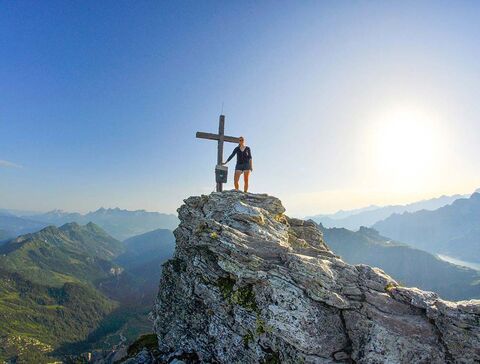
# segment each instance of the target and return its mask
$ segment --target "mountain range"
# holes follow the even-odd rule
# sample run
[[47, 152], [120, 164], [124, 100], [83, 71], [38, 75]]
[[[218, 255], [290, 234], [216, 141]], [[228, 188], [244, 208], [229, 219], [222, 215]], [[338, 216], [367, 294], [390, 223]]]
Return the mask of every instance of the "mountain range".
[[476, 192], [468, 198], [458, 199], [451, 204], [432, 211], [423, 210], [412, 213], [407, 212], [400, 214], [395, 214], [373, 225], [381, 234], [427, 251], [446, 255], [472, 262], [480, 262], [480, 193]]
[[173, 230], [178, 224], [178, 219], [175, 215], [156, 212], [150, 212], [143, 210], [130, 211], [117, 208], [100, 208], [98, 210], [84, 214], [67, 212], [60, 210], [55, 210], [45, 213], [39, 213], [32, 215], [18, 216], [13, 214], [14, 211], [3, 210], [4, 212], [0, 213], [0, 241], [9, 238], [15, 237], [19, 235], [36, 231], [46, 226], [51, 225], [60, 226], [66, 223], [75, 222], [79, 224], [85, 224], [92, 222], [98, 225], [115, 238], [121, 240], [150, 231], [160, 228]]
[[443, 196], [436, 198], [416, 202], [404, 205], [392, 205], [380, 207], [375, 205], [359, 209], [345, 211], [341, 210], [336, 213], [328, 215], [318, 215], [307, 217], [307, 219], [311, 219], [315, 222], [320, 223], [324, 226], [329, 228], [336, 227], [342, 227], [351, 230], [357, 230], [362, 226], [371, 226], [377, 222], [386, 218], [395, 213], [412, 212], [423, 210], [433, 210], [449, 204], [458, 199], [465, 197], [465, 195], [457, 195], [450, 196]]
[[108, 276], [115, 267], [110, 261], [124, 251], [123, 244], [107, 234], [95, 224], [89, 223], [83, 227], [75, 223], [68, 223], [59, 228], [52, 226], [47, 227], [36, 233], [19, 236], [0, 247], [0, 268], [20, 274], [27, 279], [38, 284], [47, 284], [53, 286], [60, 286], [67, 282], [82, 281], [94, 282], [101, 278]]
[[[76, 223], [69, 223], [59, 227], [49, 226], [37, 232], [19, 236], [0, 246], [0, 335], [0, 361], [9, 360], [16, 362], [41, 363], [94, 348], [110, 348], [118, 343], [133, 340], [141, 333], [151, 331], [151, 325], [147, 317], [152, 305], [156, 287], [151, 281], [159, 279], [162, 259], [170, 256], [173, 236], [168, 230], [156, 231], [125, 243], [116, 240], [93, 222], [82, 226]], [[145, 270], [140, 268], [145, 263]]]
[[480, 271], [449, 263], [440, 259], [434, 255], [419, 249], [413, 248], [405, 244], [397, 242], [382, 236], [374, 229], [363, 227], [356, 232], [351, 231], [344, 228], [327, 228], [319, 225], [328, 246], [350, 264], [365, 264], [380, 268], [393, 277], [403, 285], [417, 287], [421, 289], [436, 292], [444, 299], [457, 300], [480, 298]]
[[46, 226], [47, 224], [43, 222], [37, 221], [27, 218], [16, 216], [11, 214], [7, 212], [0, 212], [0, 242], [9, 238], [15, 237], [19, 235], [37, 231]]
[[173, 230], [178, 224], [178, 219], [175, 215], [156, 212], [150, 212], [143, 210], [137, 210], [133, 211], [116, 208], [102, 208], [84, 215], [77, 213], [70, 213], [57, 210], [42, 214], [30, 216], [33, 219], [50, 224], [59, 225], [64, 223], [73, 221], [82, 224], [93, 222], [101, 227], [114, 237], [120, 240], [124, 240], [130, 237], [160, 228]]
[[86, 226], [71, 223], [58, 228], [50, 226], [36, 233], [19, 236], [0, 247], [0, 313], [2, 324], [0, 328], [0, 359], [14, 358], [21, 362], [46, 362], [45, 353], [54, 350], [62, 344], [74, 342], [88, 336], [101, 322], [105, 317], [116, 309], [118, 304], [101, 293], [96, 287], [97, 281], [110, 278], [116, 271], [117, 266], [110, 260], [123, 251], [122, 243], [110, 237], [97, 226], [90, 224]]
[[[174, 215], [137, 211], [103, 208], [86, 214], [72, 213], [56, 210], [46, 213], [18, 217], [11, 211], [0, 211], [0, 273], [0, 322], [5, 323], [0, 326], [0, 360], [14, 359], [18, 362], [42, 362], [95, 349], [109, 349], [121, 342], [128, 343], [140, 334], [152, 331], [148, 316], [157, 290], [163, 263], [173, 255], [175, 238], [171, 230], [177, 226], [179, 220]], [[468, 198], [445, 197], [404, 206], [412, 209], [443, 206], [432, 211], [425, 210], [395, 214], [374, 225], [375, 229], [361, 227], [356, 231], [340, 228], [331, 228], [318, 224], [327, 245], [347, 262], [353, 264], [366, 264], [383, 269], [401, 284], [437, 292], [442, 298], [454, 300], [480, 298], [480, 271], [448, 263], [433, 255], [439, 253], [470, 260], [478, 253], [480, 224], [480, 194], [476, 193]], [[381, 210], [385, 213], [387, 207], [370, 206], [363, 209], [337, 212], [332, 219], [339, 221], [361, 216], [365, 218]], [[450, 205], [444, 205], [448, 200], [456, 198]]]

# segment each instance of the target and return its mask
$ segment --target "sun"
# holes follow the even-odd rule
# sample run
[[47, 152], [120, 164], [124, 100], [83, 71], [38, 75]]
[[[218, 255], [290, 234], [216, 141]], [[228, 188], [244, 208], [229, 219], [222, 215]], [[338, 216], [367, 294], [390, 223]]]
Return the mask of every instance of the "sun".
[[443, 138], [438, 122], [434, 115], [416, 110], [398, 110], [385, 114], [378, 119], [373, 131], [372, 149], [374, 162], [378, 171], [388, 178], [395, 180], [398, 186], [405, 186], [428, 180], [433, 174], [443, 151], [441, 147]]

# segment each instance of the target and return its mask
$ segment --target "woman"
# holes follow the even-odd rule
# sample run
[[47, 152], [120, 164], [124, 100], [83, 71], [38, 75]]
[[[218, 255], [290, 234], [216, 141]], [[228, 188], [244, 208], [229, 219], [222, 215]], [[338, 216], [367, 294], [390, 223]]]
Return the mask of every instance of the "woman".
[[236, 153], [237, 159], [235, 170], [234, 181], [235, 190], [239, 190], [239, 180], [242, 173], [244, 174], [244, 192], [248, 192], [248, 187], [249, 175], [252, 170], [253, 172], [253, 164], [252, 160], [251, 151], [249, 147], [244, 145], [244, 138], [240, 136], [239, 141], [239, 145], [236, 147], [223, 165], [227, 164], [233, 157]]

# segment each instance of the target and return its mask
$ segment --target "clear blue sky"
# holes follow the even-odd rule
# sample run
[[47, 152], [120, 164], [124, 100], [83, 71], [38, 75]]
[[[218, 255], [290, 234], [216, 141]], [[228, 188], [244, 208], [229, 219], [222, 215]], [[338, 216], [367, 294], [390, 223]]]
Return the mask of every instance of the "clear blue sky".
[[[299, 1], [190, 1], [0, 1], [0, 207], [39, 210], [58, 208], [83, 212], [105, 206], [173, 212], [187, 196], [212, 191], [216, 143], [194, 139], [197, 130], [214, 132], [223, 101], [228, 135], [244, 135], [252, 150], [255, 169], [251, 178], [252, 192], [265, 192], [281, 197], [290, 214], [299, 216], [367, 205], [408, 202], [445, 193], [467, 193], [480, 186], [480, 102], [480, 2]], [[235, 145], [226, 145], [226, 156]]]

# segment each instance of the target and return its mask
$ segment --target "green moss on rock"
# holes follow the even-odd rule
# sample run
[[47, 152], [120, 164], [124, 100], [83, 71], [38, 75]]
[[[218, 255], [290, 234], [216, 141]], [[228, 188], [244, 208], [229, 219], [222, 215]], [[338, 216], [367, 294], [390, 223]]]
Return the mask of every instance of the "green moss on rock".
[[233, 291], [233, 288], [235, 284], [235, 279], [228, 277], [222, 277], [218, 279], [217, 284], [224, 299], [228, 301], [232, 295]]
[[256, 302], [255, 295], [252, 284], [248, 284], [238, 288], [239, 289], [234, 289], [236, 281], [230, 277], [222, 277], [218, 279], [217, 284], [224, 299], [230, 304], [234, 305], [238, 305], [242, 307], [251, 312], [258, 312], [258, 307]]
[[132, 357], [133, 356], [137, 355], [143, 348], [145, 348], [150, 351], [156, 350], [158, 347], [158, 340], [156, 334], [151, 333], [153, 334], [146, 334], [141, 336], [133, 343], [128, 347], [127, 352], [128, 356]]
[[249, 283], [248, 285], [241, 287], [237, 290], [233, 292], [232, 299], [233, 302], [243, 307], [249, 311], [255, 312], [259, 310], [255, 298], [255, 294], [253, 290], [253, 286]]
[[195, 230], [195, 234], [198, 235], [199, 235], [207, 230], [208, 226], [206, 222], [202, 222], [198, 224]]
[[390, 282], [384, 287], [386, 288], [384, 288], [386, 292], [390, 293], [395, 287], [396, 289], [396, 285], [391, 282]]
[[261, 335], [272, 331], [271, 328], [272, 327], [268, 327], [263, 319], [259, 317], [258, 313], [257, 315], [256, 320], [256, 333], [257, 335]]
[[244, 335], [242, 340], [243, 340], [244, 347], [245, 349], [248, 348], [249, 343], [253, 341], [254, 340], [254, 336], [252, 332], [249, 329], [248, 332]]

